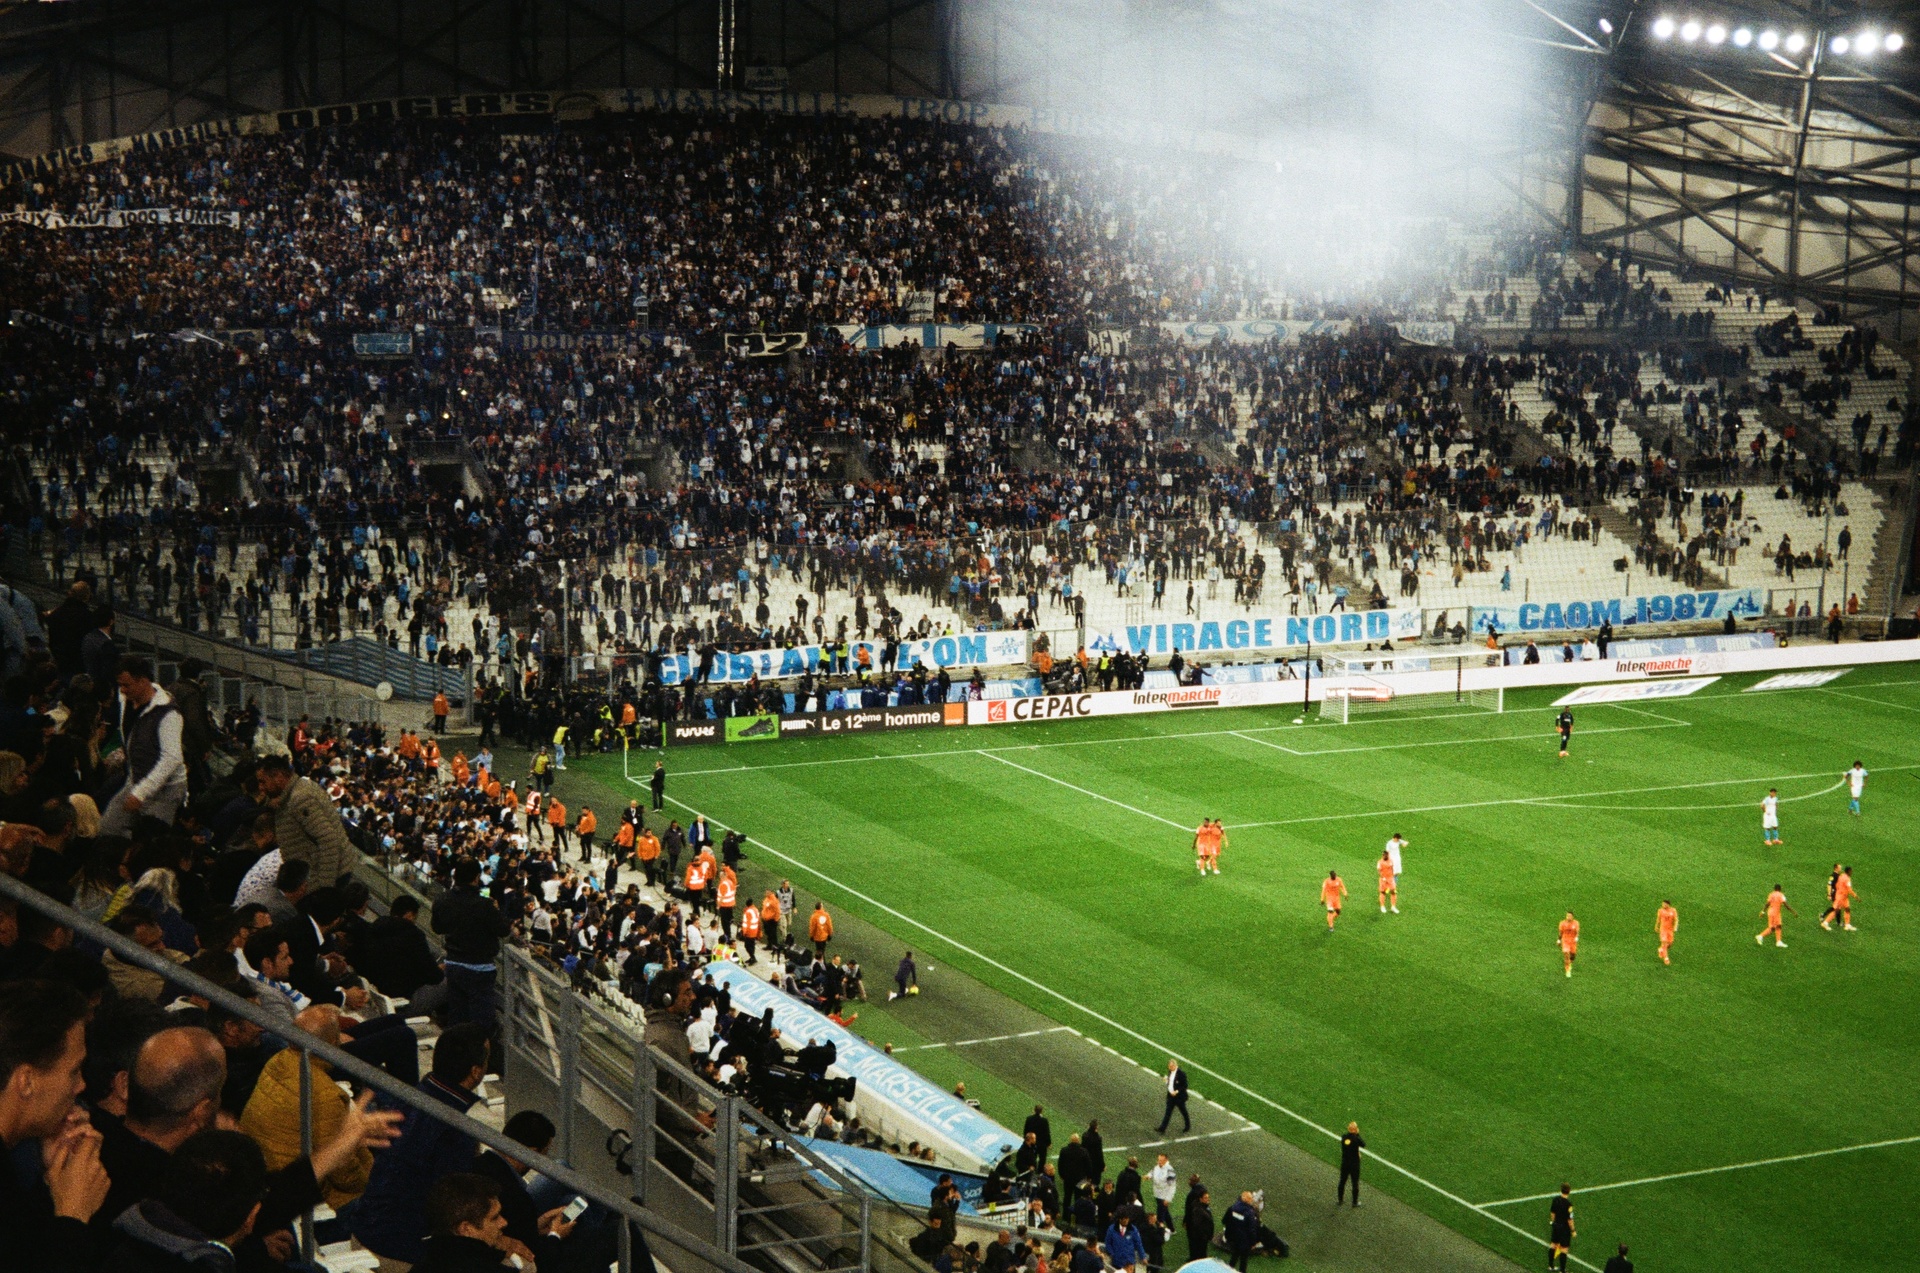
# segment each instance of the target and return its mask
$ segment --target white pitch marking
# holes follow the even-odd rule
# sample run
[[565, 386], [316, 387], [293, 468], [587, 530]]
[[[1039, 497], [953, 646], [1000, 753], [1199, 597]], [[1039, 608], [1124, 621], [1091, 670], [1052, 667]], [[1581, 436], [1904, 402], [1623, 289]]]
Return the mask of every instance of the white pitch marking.
[[1913, 712], [1920, 712], [1920, 707], [1888, 701], [1825, 687], [1813, 687], [1819, 692], [1881, 707], [1886, 707]]
[[898, 1052], [967, 1047], [982, 1044], [1027, 1038], [1067, 1031], [1069, 1027], [1058, 1026], [1049, 1028], [956, 1041], [930, 1043], [894, 1049]]
[[[1582, 1194], [1633, 1187], [1846, 1154], [1867, 1150], [1920, 1143], [1920, 1136], [1908, 1136], [1828, 1149], [1666, 1174], [1599, 1185], [1579, 1187], [1578, 1192]], [[1499, 1207], [1550, 1199], [1558, 1194], [1541, 1194], [1477, 1204], [1481, 1207]]]
[[1125, 803], [1008, 759], [982, 748], [975, 753], [1090, 797], [1183, 831], [1192, 829], [1186, 825]]
[[1122, 1153], [1140, 1149], [1151, 1149], [1262, 1130], [1257, 1126], [1250, 1123], [1243, 1126], [1225, 1129], [1207, 1133], [1193, 1134], [1141, 1143], [1133, 1146], [1117, 1146], [1111, 1152]]
[[[1117, 1030], [1162, 1055], [1174, 1055], [1173, 1050], [972, 947], [844, 883], [800, 859], [776, 849], [757, 837], [747, 836], [748, 842], [799, 870], [979, 961], [984, 965], [1029, 986], [1093, 1020]], [[1363, 1150], [1364, 1155], [1442, 1198], [1487, 1219], [1536, 1244], [1546, 1246], [1547, 1242], [1536, 1234], [1370, 1150]], [[1338, 1140], [1342, 1134], [1210, 1068], [1190, 1060], [1187, 1066], [1294, 1120], [1329, 1139]], [[692, 814], [700, 814], [700, 809], [668, 794], [665, 799]], [[1570, 1257], [1581, 1266], [1600, 1273], [1599, 1268], [1577, 1257]], [[645, 787], [647, 780], [629, 776], [629, 782]]]

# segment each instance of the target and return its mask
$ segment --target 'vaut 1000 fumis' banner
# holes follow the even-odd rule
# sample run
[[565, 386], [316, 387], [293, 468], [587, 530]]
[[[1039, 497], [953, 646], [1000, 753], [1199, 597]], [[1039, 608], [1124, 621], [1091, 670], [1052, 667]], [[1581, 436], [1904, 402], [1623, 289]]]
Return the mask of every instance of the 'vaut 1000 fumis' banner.
[[1162, 622], [1122, 627], [1092, 638], [1089, 648], [1152, 655], [1169, 655], [1175, 651], [1190, 652], [1292, 649], [1319, 646], [1417, 640], [1422, 636], [1420, 609], [1395, 609], [1391, 610], [1348, 611], [1306, 616], [1285, 616], [1258, 612], [1227, 620]]
[[1496, 632], [1558, 631], [1597, 628], [1605, 621], [1617, 627], [1629, 624], [1683, 622], [1760, 616], [1765, 612], [1766, 590], [1756, 588], [1590, 599], [1566, 599], [1507, 607], [1472, 607], [1472, 630], [1483, 633], [1491, 627]]

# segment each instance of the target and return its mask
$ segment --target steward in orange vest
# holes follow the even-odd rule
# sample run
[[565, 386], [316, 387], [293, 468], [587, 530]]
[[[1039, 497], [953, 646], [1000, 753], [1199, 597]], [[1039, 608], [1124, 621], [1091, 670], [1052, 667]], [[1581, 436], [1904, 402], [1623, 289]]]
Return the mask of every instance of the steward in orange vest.
[[755, 945], [762, 935], [762, 924], [759, 909], [749, 900], [739, 913], [739, 933], [747, 953], [747, 964], [757, 963]]

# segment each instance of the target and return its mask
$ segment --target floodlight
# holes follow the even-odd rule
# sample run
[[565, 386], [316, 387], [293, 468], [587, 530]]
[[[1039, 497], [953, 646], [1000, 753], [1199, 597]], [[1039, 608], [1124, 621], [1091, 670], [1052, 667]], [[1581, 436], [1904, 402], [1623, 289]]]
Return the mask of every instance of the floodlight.
[[1784, 46], [1787, 52], [1797, 54], [1806, 47], [1807, 40], [1804, 34], [1797, 31], [1786, 37]]
[[1748, 28], [1742, 27], [1735, 30], [1732, 37], [1733, 41], [1738, 47], [1745, 48], [1752, 44], [1754, 37], [1753, 32]]
[[1834, 54], [1846, 54], [1851, 49], [1851, 43], [1847, 36], [1838, 36], [1830, 38], [1829, 47]]
[[1597, 25], [1602, 34], [1612, 34], [1614, 29], [1613, 25], [1609, 19], [1603, 17], [1598, 20]]
[[1854, 39], [1854, 48], [1860, 55], [1871, 55], [1880, 48], [1880, 38], [1877, 32], [1869, 30], [1860, 32]]
[[1708, 43], [1718, 45], [1724, 42], [1727, 37], [1727, 31], [1724, 26], [1717, 23], [1707, 27], [1705, 34]]
[[1697, 41], [1702, 32], [1702, 26], [1698, 21], [1689, 20], [1680, 27], [1680, 35], [1683, 40], [1689, 42]]
[[1676, 29], [1676, 22], [1670, 17], [1662, 16], [1654, 21], [1651, 30], [1655, 38], [1663, 40], [1669, 39], [1674, 33]]
[[1775, 30], [1765, 30], [1758, 38], [1758, 45], [1764, 51], [1770, 52], [1777, 48], [1780, 42], [1780, 36]]
[[1898, 33], [1890, 33], [1884, 39], [1883, 46], [1888, 53], [1897, 52], [1904, 46], [1904, 37]]

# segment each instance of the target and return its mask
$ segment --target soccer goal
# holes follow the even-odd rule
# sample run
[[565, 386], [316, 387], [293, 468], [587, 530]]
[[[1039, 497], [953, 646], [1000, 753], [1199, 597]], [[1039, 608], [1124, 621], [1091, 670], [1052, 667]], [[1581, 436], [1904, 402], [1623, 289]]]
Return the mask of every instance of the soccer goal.
[[1321, 718], [1347, 724], [1358, 718], [1390, 713], [1397, 714], [1441, 713], [1449, 710], [1504, 712], [1504, 688], [1472, 688], [1465, 683], [1464, 672], [1470, 668], [1488, 665], [1486, 653], [1433, 655], [1367, 652], [1332, 656], [1327, 661], [1327, 687], [1320, 711]]

